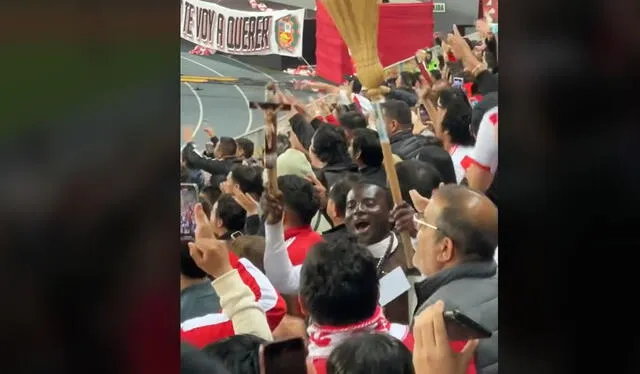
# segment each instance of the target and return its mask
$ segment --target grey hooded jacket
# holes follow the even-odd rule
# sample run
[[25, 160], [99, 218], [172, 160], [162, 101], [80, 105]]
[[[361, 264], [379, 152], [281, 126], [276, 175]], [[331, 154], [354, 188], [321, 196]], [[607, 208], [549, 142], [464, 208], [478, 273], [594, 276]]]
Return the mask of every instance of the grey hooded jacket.
[[415, 317], [428, 306], [439, 300], [443, 301], [447, 310], [457, 309], [492, 332], [492, 337], [480, 340], [475, 359], [477, 374], [498, 374], [498, 282], [497, 265], [493, 260], [485, 262], [468, 262], [449, 269], [443, 270], [429, 277], [415, 286], [418, 302]]

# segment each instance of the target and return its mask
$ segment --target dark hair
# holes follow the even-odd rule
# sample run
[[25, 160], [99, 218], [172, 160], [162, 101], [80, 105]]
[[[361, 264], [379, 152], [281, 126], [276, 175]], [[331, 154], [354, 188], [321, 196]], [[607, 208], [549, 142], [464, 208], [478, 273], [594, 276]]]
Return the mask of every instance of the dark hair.
[[223, 367], [222, 367], [219, 361], [210, 357], [205, 353], [187, 343], [181, 342], [180, 345], [180, 374], [209, 374], [213, 373], [218, 374], [231, 374]]
[[231, 170], [232, 179], [238, 184], [241, 191], [247, 193], [254, 194], [258, 196], [261, 196], [264, 189], [262, 175], [262, 167], [256, 166], [234, 165]]
[[230, 232], [243, 231], [245, 224], [246, 216], [246, 212], [235, 200], [230, 194], [221, 194], [217, 201], [216, 218], [219, 218], [222, 222], [225, 228]]
[[220, 190], [218, 185], [216, 184], [211, 184], [213, 185], [208, 185], [203, 187], [203, 188], [200, 192], [205, 195], [210, 203], [213, 204], [215, 203], [221, 194], [221, 190]]
[[411, 128], [412, 126], [411, 113], [409, 105], [405, 102], [400, 100], [390, 99], [381, 104], [385, 115], [391, 119], [396, 121], [404, 128]]
[[446, 109], [453, 103], [457, 100], [465, 102], [471, 107], [465, 92], [461, 88], [455, 87], [448, 87], [448, 88], [441, 90], [439, 94], [438, 98], [442, 107]]
[[287, 135], [283, 134], [278, 134], [276, 138], [276, 151], [278, 156], [283, 153], [292, 146], [289, 139]]
[[441, 46], [442, 45], [442, 41], [440, 37], [436, 37], [434, 40], [434, 44], [438, 46]]
[[237, 146], [238, 147], [243, 150], [244, 156], [244, 157], [249, 158], [253, 156], [254, 150], [254, 144], [251, 140], [244, 138], [240, 138], [236, 140]]
[[445, 66], [444, 56], [442, 55], [438, 55], [437, 58], [439, 63], [439, 67], [441, 71]]
[[202, 196], [198, 196], [198, 203], [202, 204], [203, 210], [203, 211], [207, 217], [210, 217], [211, 211], [214, 203], [210, 202], [207, 198]]
[[345, 340], [332, 351], [327, 361], [327, 374], [414, 374], [415, 372], [412, 361], [412, 355], [408, 348], [399, 340], [386, 333], [360, 333], [349, 337]]
[[343, 115], [349, 112], [354, 111], [358, 108], [353, 104], [348, 105], [342, 104], [337, 104], [335, 107], [336, 115], [337, 113], [337, 118], [339, 118]]
[[331, 187], [328, 192], [328, 198], [334, 202], [337, 215], [341, 217], [345, 217], [347, 195], [354, 185], [356, 185], [360, 180], [360, 176], [356, 174], [347, 174], [346, 176], [334, 183]]
[[188, 278], [193, 279], [200, 279], [206, 277], [208, 274], [198, 267], [193, 259], [190, 255], [188, 245], [187, 246], [188, 241], [181, 241], [180, 258], [180, 274]]
[[236, 142], [233, 138], [229, 137], [220, 137], [219, 144], [219, 148], [223, 155], [224, 156], [231, 156], [235, 155], [237, 150], [237, 146]]
[[283, 195], [285, 207], [294, 212], [301, 224], [308, 226], [320, 207], [320, 203], [312, 183], [305, 179], [296, 175], [283, 175], [278, 178], [278, 186]]
[[357, 111], [349, 111], [340, 115], [339, 120], [340, 125], [350, 130], [362, 128], [367, 128], [368, 124], [366, 119], [363, 114]]
[[431, 70], [430, 73], [434, 81], [435, 80], [441, 80], [442, 78], [442, 74], [440, 70]]
[[372, 129], [364, 128], [362, 129], [357, 129], [353, 131], [353, 135], [352, 146], [354, 155], [360, 152], [359, 158], [366, 166], [379, 167], [382, 165], [383, 155], [378, 133]]
[[433, 166], [438, 170], [442, 178], [442, 182], [446, 184], [453, 183], [457, 183], [453, 162], [449, 153], [443, 149], [441, 145], [425, 145], [418, 153], [417, 159]]
[[353, 83], [352, 92], [356, 94], [358, 94], [360, 93], [362, 89], [362, 85], [360, 81], [357, 76], [354, 75], [353, 78]]
[[209, 357], [216, 359], [228, 370], [234, 374], [260, 374], [260, 369], [259, 348], [261, 344], [266, 343], [266, 340], [256, 336], [248, 334], [241, 334], [232, 336], [205, 346], [202, 350]]
[[497, 218], [495, 222], [486, 222], [470, 215], [468, 211], [469, 188], [465, 186], [452, 184], [448, 184], [438, 189], [437, 197], [443, 201], [444, 205], [436, 221], [436, 225], [439, 229], [436, 234], [441, 238], [448, 235], [455, 244], [464, 261], [491, 261], [494, 257], [495, 249], [498, 244], [498, 235]]
[[472, 115], [472, 109], [466, 97], [454, 96], [453, 95], [447, 105], [447, 110], [442, 121], [442, 129], [448, 131], [453, 144], [458, 144], [464, 146], [473, 146], [475, 143], [475, 139], [472, 135], [470, 127]]
[[[188, 241], [181, 241], [180, 264], [180, 273], [185, 276], [192, 279], [200, 279], [206, 277], [208, 274], [198, 267], [189, 252]], [[212, 203], [208, 200], [200, 196], [198, 198], [198, 203], [202, 204], [203, 210], [206, 216], [210, 217], [212, 207]]]
[[265, 239], [264, 237], [256, 235], [241, 235], [231, 242], [231, 251], [238, 257], [247, 259], [263, 273], [265, 274], [264, 265]]
[[442, 181], [442, 178], [438, 170], [432, 165], [416, 159], [405, 160], [395, 165], [402, 196], [404, 201], [411, 203], [411, 199], [409, 193], [410, 190], [415, 189], [423, 196], [430, 198], [433, 189], [437, 188]]
[[329, 165], [350, 161], [350, 157], [348, 153], [348, 147], [346, 137], [343, 130], [333, 125], [326, 124], [319, 126], [312, 138], [313, 150], [314, 154], [323, 162]]
[[300, 296], [302, 304], [309, 314], [313, 321], [321, 325], [342, 326], [350, 325], [370, 318], [374, 313], [378, 304], [378, 281], [375, 261], [369, 250], [359, 245], [350, 238], [338, 238], [329, 242], [320, 242], [314, 245], [308, 253], [301, 270], [300, 281]]
[[415, 76], [414, 74], [410, 72], [402, 71], [399, 76], [400, 76], [400, 79], [402, 87], [413, 87], [415, 84]]

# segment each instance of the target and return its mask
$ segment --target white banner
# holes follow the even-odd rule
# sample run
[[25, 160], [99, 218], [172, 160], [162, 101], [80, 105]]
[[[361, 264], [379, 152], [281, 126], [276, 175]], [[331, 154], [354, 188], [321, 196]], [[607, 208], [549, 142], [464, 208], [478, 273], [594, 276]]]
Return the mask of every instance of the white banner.
[[302, 57], [302, 40], [305, 9], [268, 11], [242, 11], [223, 7], [213, 3], [199, 0], [181, 0], [181, 15], [180, 36], [184, 39], [204, 47], [209, 48], [225, 53], [239, 55], [257, 55], [278, 54], [287, 56]]

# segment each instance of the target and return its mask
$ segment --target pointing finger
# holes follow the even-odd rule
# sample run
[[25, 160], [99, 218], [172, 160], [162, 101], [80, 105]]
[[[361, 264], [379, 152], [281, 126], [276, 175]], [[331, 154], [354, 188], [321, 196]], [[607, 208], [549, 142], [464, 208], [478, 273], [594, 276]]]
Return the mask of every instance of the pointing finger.
[[456, 25], [454, 23], [453, 26], [453, 33], [457, 36], [461, 36], [461, 35]]
[[195, 206], [194, 211], [195, 215], [196, 223], [199, 226], [203, 226], [208, 224], [209, 223], [205, 213], [204, 212], [202, 205], [198, 202]]

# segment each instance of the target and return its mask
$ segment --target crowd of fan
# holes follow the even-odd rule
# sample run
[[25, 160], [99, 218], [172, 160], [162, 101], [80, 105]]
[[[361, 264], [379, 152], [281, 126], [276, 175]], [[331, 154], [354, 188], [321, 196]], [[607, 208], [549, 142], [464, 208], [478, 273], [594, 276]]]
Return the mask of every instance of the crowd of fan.
[[[254, 144], [246, 139], [218, 138], [210, 131], [211, 142], [202, 153], [189, 141], [183, 149], [181, 182], [198, 184], [200, 195], [194, 213], [197, 226], [195, 240], [181, 243], [181, 310], [182, 372], [260, 374], [260, 346], [270, 341], [300, 337], [307, 343], [308, 371], [321, 374], [498, 373], [498, 302], [497, 133], [498, 115], [496, 39], [481, 20], [475, 26], [485, 40], [474, 43], [454, 33], [438, 41], [438, 48], [415, 53], [420, 72], [402, 72], [387, 82], [382, 110], [404, 202], [394, 205], [389, 189], [380, 140], [375, 128], [371, 103], [355, 76], [342, 86], [311, 82], [301, 89], [313, 88], [338, 95], [337, 103], [325, 111], [305, 108], [292, 97], [282, 97], [293, 105], [289, 132], [278, 135], [277, 157], [278, 193], [268, 192], [266, 173], [254, 152]], [[444, 328], [443, 310], [458, 309], [493, 333], [488, 340], [450, 341]], [[378, 281], [399, 268], [414, 286], [381, 303], [381, 294], [394, 294], [393, 286]], [[410, 233], [413, 257], [406, 258], [399, 232]]]

